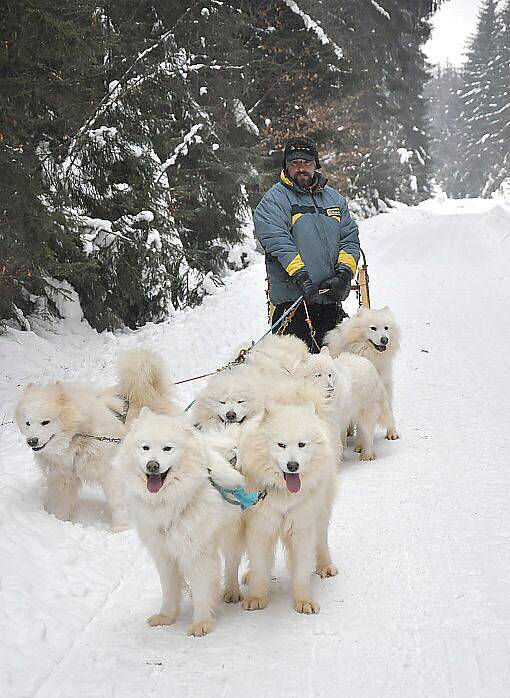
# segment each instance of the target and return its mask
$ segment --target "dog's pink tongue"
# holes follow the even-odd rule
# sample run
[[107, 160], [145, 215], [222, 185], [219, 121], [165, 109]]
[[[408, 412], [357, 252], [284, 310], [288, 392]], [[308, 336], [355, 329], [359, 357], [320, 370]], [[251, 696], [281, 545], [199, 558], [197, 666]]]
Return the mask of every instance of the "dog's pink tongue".
[[148, 474], [147, 477], [147, 488], [150, 493], [157, 493], [161, 487], [163, 483], [162, 478], [160, 474]]
[[284, 476], [288, 490], [292, 493], [297, 493], [300, 489], [301, 485], [300, 478], [299, 474], [295, 473], [284, 473]]

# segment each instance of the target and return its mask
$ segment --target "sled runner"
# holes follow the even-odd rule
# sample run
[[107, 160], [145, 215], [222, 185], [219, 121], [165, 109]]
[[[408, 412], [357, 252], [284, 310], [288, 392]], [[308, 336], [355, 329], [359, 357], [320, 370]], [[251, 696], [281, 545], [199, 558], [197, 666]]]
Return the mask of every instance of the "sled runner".
[[370, 302], [369, 283], [368, 267], [365, 253], [364, 253], [363, 249], [360, 249], [362, 264], [359, 264], [358, 267], [354, 282], [351, 286], [351, 290], [355, 290], [357, 295], [358, 301], [360, 307], [371, 308]]

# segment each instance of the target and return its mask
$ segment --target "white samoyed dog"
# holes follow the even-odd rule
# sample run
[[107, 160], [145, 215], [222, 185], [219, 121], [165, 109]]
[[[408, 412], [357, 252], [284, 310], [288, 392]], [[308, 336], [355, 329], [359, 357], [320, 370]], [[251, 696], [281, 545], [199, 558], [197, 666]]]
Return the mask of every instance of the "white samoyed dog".
[[308, 349], [305, 343], [297, 337], [290, 335], [275, 335], [271, 334], [266, 336], [247, 353], [246, 358], [246, 363], [255, 367], [265, 375], [276, 373], [284, 373], [293, 374], [298, 366], [305, 363], [309, 354]]
[[[154, 390], [161, 396], [165, 394], [164, 379], [160, 359], [150, 352], [133, 350], [122, 357], [119, 370], [119, 385], [106, 388], [95, 388], [89, 385], [59, 382], [45, 385], [27, 384], [16, 406], [16, 422], [46, 479], [45, 510], [63, 520], [72, 520], [77, 510], [80, 488], [83, 482], [99, 483], [111, 508], [113, 530], [123, 530], [128, 526], [121, 483], [110, 465], [126, 430], [122, 417], [126, 414], [125, 405], [129, 400], [129, 411], [137, 413], [143, 403], [154, 404]], [[159, 406], [167, 411], [171, 405], [168, 395]], [[136, 370], [142, 366], [145, 370]]]
[[380, 424], [386, 428], [386, 438], [391, 439], [398, 438], [395, 427], [392, 410], [383, 383], [373, 364], [363, 357], [346, 352], [339, 355], [336, 359], [332, 359], [328, 347], [323, 347], [320, 354], [310, 355], [304, 377], [313, 381], [320, 386], [328, 400], [330, 420], [338, 425], [339, 433], [344, 443], [349, 424], [356, 423], [358, 427], [357, 435], [358, 441], [355, 450], [359, 452], [361, 460], [371, 460], [375, 458], [374, 445], [373, 445], [376, 426]]
[[388, 398], [391, 404], [393, 397], [393, 382], [392, 371], [394, 358], [400, 347], [400, 330], [390, 309], [387, 306], [378, 310], [360, 308], [357, 314], [343, 322], [325, 335], [325, 343], [329, 348], [331, 355], [335, 358], [344, 352], [350, 352], [367, 358], [374, 364], [385, 386]]
[[[228, 563], [231, 546], [243, 547], [238, 540], [241, 516], [240, 507], [227, 503], [212, 483], [232, 488], [243, 485], [244, 479], [219, 452], [208, 445], [207, 435], [196, 429], [185, 415], [173, 416], [157, 415], [144, 408], [126, 436], [116, 457], [115, 466], [125, 485], [128, 506], [140, 538], [154, 559], [160, 577], [162, 592], [162, 604], [160, 612], [147, 619], [150, 626], [173, 624], [178, 616], [183, 579], [190, 585], [193, 607], [192, 621], [187, 634], [203, 636], [214, 628], [214, 614], [220, 594], [220, 546], [224, 551]], [[233, 580], [229, 587], [231, 570], [227, 569], [226, 601], [240, 601], [236, 566]], [[238, 560], [238, 551], [234, 550], [234, 559]]]
[[193, 423], [203, 429], [214, 428], [225, 425], [242, 424], [262, 411], [263, 405], [256, 387], [258, 376], [254, 368], [244, 365], [239, 365], [222, 371], [212, 376], [205, 387], [198, 395], [195, 401], [192, 414]]
[[261, 418], [248, 425], [241, 436], [239, 462], [249, 490], [267, 493], [264, 499], [243, 514], [246, 526], [247, 550], [249, 559], [248, 592], [241, 604], [247, 610], [263, 609], [269, 601], [269, 586], [277, 542], [281, 539], [287, 551], [292, 580], [294, 607], [300, 613], [318, 613], [319, 605], [312, 596], [310, 577], [314, 569], [323, 577], [335, 575], [337, 570], [332, 563], [327, 543], [327, 532], [336, 483], [336, 462], [324, 422], [317, 416], [313, 403], [301, 405], [280, 405], [269, 401]]

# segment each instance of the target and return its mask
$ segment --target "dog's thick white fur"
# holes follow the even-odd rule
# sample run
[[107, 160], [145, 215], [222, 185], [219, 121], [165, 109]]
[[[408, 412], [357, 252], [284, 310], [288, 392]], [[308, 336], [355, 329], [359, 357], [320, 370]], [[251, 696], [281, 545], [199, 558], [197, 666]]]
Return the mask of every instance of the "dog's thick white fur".
[[[162, 604], [160, 612], [150, 617], [147, 622], [152, 626], [173, 624], [178, 616], [182, 583], [185, 578], [191, 588], [193, 617], [187, 633], [198, 636], [204, 635], [214, 628], [214, 613], [220, 594], [220, 545], [228, 546], [236, 538], [241, 516], [239, 507], [228, 504], [210, 482], [208, 468], [214, 482], [227, 487], [236, 487], [244, 482], [243, 478], [218, 451], [208, 446], [207, 435], [195, 428], [186, 416], [157, 416], [145, 407], [126, 436], [116, 458], [115, 465], [125, 484], [128, 504], [140, 538], [154, 559], [161, 580]], [[225, 601], [238, 601], [240, 597], [236, 566], [235, 581], [226, 590]]]
[[[119, 387], [101, 388], [80, 384], [58, 382], [45, 385], [29, 384], [22, 393], [16, 408], [16, 420], [21, 432], [34, 452], [36, 461], [46, 478], [45, 509], [61, 520], [72, 520], [77, 510], [80, 488], [83, 482], [99, 483], [111, 508], [113, 530], [126, 529], [127, 521], [122, 486], [110, 465], [119, 445], [117, 443], [92, 437], [122, 438], [126, 429], [119, 416], [124, 413], [124, 401], [130, 399], [130, 410], [138, 411], [145, 401], [153, 405], [155, 392], [161, 395], [165, 394], [163, 374], [158, 357], [149, 352], [131, 351], [122, 358], [119, 373]], [[143, 363], [145, 370], [139, 372], [133, 369]], [[168, 410], [168, 404], [158, 406]]]
[[379, 423], [386, 428], [386, 437], [390, 439], [397, 438], [392, 410], [382, 381], [374, 366], [368, 359], [346, 352], [342, 353], [333, 360], [327, 347], [323, 347], [319, 355], [310, 355], [306, 374], [309, 379], [315, 381], [329, 397], [328, 402], [333, 420], [337, 422], [343, 441], [349, 423], [356, 423], [358, 428], [356, 449], [360, 454], [360, 460], [371, 460], [375, 458], [374, 445], [375, 428]]
[[384, 384], [391, 405], [393, 397], [393, 380], [392, 371], [395, 355], [400, 347], [400, 330], [390, 309], [386, 307], [376, 310], [361, 308], [356, 315], [343, 322], [325, 335], [325, 343], [329, 348], [331, 354], [334, 359], [344, 352], [350, 352], [367, 358], [374, 364]]
[[306, 362], [308, 355], [308, 349], [305, 343], [297, 337], [290, 335], [274, 335], [272, 334], [265, 337], [249, 351], [246, 357], [246, 364], [254, 366], [265, 374], [282, 373], [292, 374], [299, 365]]
[[214, 428], [223, 425], [243, 424], [247, 419], [251, 419], [263, 410], [263, 402], [256, 388], [258, 376], [254, 368], [247, 365], [240, 365], [225, 370], [212, 376], [202, 391], [198, 394], [193, 408], [192, 417], [193, 423], [203, 429]]
[[322, 576], [337, 574], [332, 564], [327, 543], [327, 531], [336, 483], [336, 461], [325, 424], [316, 414], [313, 403], [301, 405], [281, 405], [269, 402], [262, 416], [248, 425], [241, 435], [239, 461], [249, 490], [267, 493], [266, 498], [244, 513], [250, 569], [248, 579], [248, 593], [241, 604], [247, 610], [263, 609], [269, 601], [269, 585], [277, 542], [280, 537], [286, 548], [291, 575], [295, 610], [302, 613], [318, 613], [319, 606], [312, 594], [310, 577], [314, 569]]

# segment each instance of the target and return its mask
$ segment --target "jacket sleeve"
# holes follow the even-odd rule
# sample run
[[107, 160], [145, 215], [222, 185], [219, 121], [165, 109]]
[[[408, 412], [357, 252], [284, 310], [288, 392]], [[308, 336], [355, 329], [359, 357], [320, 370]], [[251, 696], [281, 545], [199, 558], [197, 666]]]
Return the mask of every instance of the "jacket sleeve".
[[360, 255], [360, 247], [358, 226], [356, 222], [351, 216], [348, 207], [347, 202], [343, 199], [340, 209], [341, 213], [340, 220], [342, 226], [339, 252], [337, 262], [340, 266], [349, 268], [353, 275], [355, 274]]
[[276, 201], [272, 193], [268, 192], [264, 196], [254, 211], [255, 235], [266, 253], [277, 259], [290, 277], [297, 271], [305, 266], [299, 254], [290, 232], [291, 224], [291, 212], [285, 210], [284, 206]]

